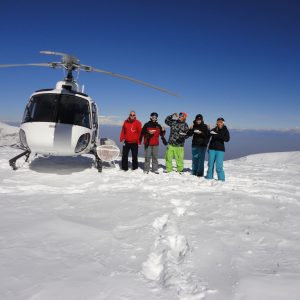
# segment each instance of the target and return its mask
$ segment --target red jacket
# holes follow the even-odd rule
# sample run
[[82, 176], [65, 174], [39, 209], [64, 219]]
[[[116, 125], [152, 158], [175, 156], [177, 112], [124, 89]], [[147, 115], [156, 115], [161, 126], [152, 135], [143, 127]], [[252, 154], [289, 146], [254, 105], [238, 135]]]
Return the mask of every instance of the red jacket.
[[121, 132], [120, 136], [120, 140], [121, 142], [124, 140], [129, 143], [136, 143], [140, 144], [140, 137], [142, 129], [142, 125], [140, 121], [137, 120], [131, 121], [128, 119], [124, 121]]
[[162, 129], [161, 125], [156, 122], [155, 122], [150, 121], [145, 124], [144, 125], [142, 130], [141, 139], [144, 138], [144, 144], [148, 146], [154, 146], [159, 145], [159, 137], [161, 136], [163, 137], [165, 133]]

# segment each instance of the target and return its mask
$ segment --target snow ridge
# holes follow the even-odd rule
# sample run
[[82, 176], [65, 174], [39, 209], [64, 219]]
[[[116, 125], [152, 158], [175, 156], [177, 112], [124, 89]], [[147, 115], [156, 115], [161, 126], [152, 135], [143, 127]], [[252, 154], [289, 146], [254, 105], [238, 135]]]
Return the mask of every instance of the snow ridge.
[[11, 126], [4, 123], [0, 122], [0, 147], [9, 146], [13, 146], [18, 143], [19, 143], [19, 128], [17, 127]]

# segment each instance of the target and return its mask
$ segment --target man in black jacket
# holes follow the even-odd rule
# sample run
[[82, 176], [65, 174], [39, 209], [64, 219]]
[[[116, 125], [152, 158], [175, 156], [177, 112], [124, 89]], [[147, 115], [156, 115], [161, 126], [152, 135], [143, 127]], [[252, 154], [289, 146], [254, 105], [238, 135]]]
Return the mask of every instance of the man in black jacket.
[[189, 136], [193, 136], [192, 143], [192, 174], [197, 176], [202, 177], [204, 173], [204, 167], [205, 155], [210, 134], [208, 128], [206, 124], [204, 124], [203, 117], [201, 114], [197, 114], [194, 121], [187, 134]]
[[210, 131], [211, 140], [209, 146], [209, 150], [208, 169], [206, 179], [213, 179], [214, 165], [216, 165], [216, 169], [218, 180], [225, 181], [225, 176], [223, 168], [223, 164], [225, 148], [224, 142], [228, 142], [230, 139], [230, 135], [228, 130], [224, 123], [224, 120], [221, 116], [217, 121], [216, 127]]

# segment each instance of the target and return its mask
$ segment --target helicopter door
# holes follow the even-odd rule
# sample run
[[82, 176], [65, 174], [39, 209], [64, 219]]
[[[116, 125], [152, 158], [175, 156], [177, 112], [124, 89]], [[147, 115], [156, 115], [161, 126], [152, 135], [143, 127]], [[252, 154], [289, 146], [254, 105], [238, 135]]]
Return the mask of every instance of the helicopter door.
[[91, 142], [94, 143], [96, 142], [98, 130], [98, 122], [97, 107], [95, 103], [90, 104], [92, 105], [92, 113], [93, 131], [92, 138]]

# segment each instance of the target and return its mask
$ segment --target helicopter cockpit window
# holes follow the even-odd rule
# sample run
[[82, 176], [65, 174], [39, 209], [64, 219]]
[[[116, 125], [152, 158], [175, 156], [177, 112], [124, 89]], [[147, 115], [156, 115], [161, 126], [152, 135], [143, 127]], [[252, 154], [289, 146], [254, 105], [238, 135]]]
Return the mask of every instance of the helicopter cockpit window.
[[41, 95], [37, 95], [31, 98], [31, 99], [25, 110], [24, 116], [23, 118], [23, 122], [55, 122], [56, 120], [56, 110], [58, 98], [56, 95], [47, 94], [43, 94]]
[[32, 97], [25, 110], [23, 119], [23, 123], [28, 122], [47, 122], [69, 124], [81, 126], [91, 128], [90, 123], [90, 115], [89, 102], [83, 98], [77, 97], [73, 95], [59, 94], [40, 94]]
[[60, 123], [71, 124], [85, 127], [90, 128], [90, 115], [89, 102], [86, 100], [82, 98], [71, 95], [67, 95], [63, 94], [62, 96], [61, 94], [58, 112], [58, 122]]

